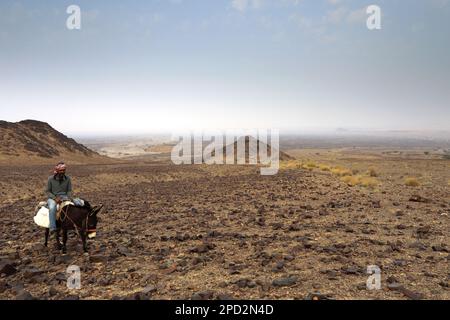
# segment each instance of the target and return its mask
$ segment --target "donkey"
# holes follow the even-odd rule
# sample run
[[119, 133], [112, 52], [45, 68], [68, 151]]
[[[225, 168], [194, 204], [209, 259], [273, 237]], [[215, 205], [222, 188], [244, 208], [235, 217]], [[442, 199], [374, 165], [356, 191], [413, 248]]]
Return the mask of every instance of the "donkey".
[[[62, 250], [63, 255], [67, 252], [66, 244], [69, 230], [75, 230], [82, 240], [83, 250], [86, 254], [88, 252], [87, 245], [87, 234], [95, 232], [98, 220], [97, 216], [104, 206], [92, 208], [90, 204], [85, 200], [85, 206], [81, 207], [70, 205], [64, 207], [57, 222], [56, 240], [58, 250]], [[46, 229], [45, 234], [45, 242], [44, 244], [47, 248], [49, 235], [49, 229]], [[60, 230], [62, 230], [62, 234], [63, 240], [61, 244], [60, 240]]]

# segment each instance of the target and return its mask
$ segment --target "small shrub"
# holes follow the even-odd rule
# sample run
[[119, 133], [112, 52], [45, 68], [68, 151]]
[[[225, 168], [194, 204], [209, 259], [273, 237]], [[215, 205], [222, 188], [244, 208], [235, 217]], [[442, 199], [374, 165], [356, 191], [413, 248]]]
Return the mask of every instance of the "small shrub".
[[360, 184], [361, 177], [359, 176], [354, 176], [349, 175], [341, 177], [341, 181], [342, 181], [350, 186], [355, 186], [359, 184]]
[[373, 177], [362, 177], [360, 183], [363, 187], [374, 188], [379, 185], [379, 184], [378, 180]]
[[289, 160], [285, 161], [280, 161], [280, 169], [300, 169], [302, 165], [302, 164], [300, 161], [296, 160]]
[[329, 172], [331, 169], [331, 167], [327, 165], [321, 164], [318, 166], [321, 171], [324, 171]]
[[368, 175], [371, 177], [378, 177], [378, 173], [375, 168], [371, 167], [370, 167], [368, 171]]
[[374, 188], [379, 185], [379, 184], [378, 180], [372, 177], [357, 175], [355, 176], [347, 176], [341, 177], [341, 181], [342, 181], [350, 186], [355, 186], [359, 185], [364, 187], [373, 188]]
[[314, 162], [310, 161], [306, 163], [306, 167], [309, 168], [316, 168], [317, 166]]
[[412, 187], [416, 187], [420, 186], [420, 184], [417, 178], [413, 177], [410, 177], [406, 178], [404, 182], [406, 186]]
[[343, 177], [344, 176], [348, 176], [352, 175], [352, 172], [348, 169], [340, 167], [336, 167], [336, 168], [331, 169], [331, 172], [336, 175]]

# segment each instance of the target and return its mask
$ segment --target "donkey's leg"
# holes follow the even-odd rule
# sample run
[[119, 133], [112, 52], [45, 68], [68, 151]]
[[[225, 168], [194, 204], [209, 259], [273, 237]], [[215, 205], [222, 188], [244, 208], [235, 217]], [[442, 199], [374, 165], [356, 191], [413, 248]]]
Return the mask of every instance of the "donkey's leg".
[[84, 228], [83, 230], [81, 230], [80, 235], [82, 242], [83, 246], [83, 250], [86, 254], [88, 252], [87, 243], [87, 232]]
[[64, 255], [67, 251], [66, 245], [67, 239], [68, 231], [67, 229], [63, 229], [63, 237], [62, 252]]
[[45, 239], [44, 246], [47, 247], [48, 245], [49, 232], [50, 232], [49, 228], [46, 228], [45, 233]]
[[60, 229], [57, 229], [55, 232], [56, 246], [57, 250], [60, 250], [61, 249], [60, 234]]

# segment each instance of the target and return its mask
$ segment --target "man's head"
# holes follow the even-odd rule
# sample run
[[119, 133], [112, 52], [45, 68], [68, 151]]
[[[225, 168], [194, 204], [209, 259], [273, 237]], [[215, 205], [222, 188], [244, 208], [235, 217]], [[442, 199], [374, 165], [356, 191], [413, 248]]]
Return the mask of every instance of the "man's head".
[[54, 170], [54, 174], [64, 175], [66, 171], [67, 167], [65, 163], [64, 162], [60, 162], [55, 166]]

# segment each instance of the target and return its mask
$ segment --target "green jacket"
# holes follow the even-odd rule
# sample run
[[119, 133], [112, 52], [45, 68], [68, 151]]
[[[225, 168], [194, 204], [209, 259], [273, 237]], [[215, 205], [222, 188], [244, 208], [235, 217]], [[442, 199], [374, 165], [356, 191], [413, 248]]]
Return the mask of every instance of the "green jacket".
[[47, 197], [51, 199], [55, 199], [58, 196], [66, 196], [70, 198], [71, 198], [72, 194], [72, 187], [71, 178], [68, 176], [64, 176], [64, 177], [62, 181], [57, 180], [54, 176], [50, 176], [48, 179], [47, 187], [46, 192]]

